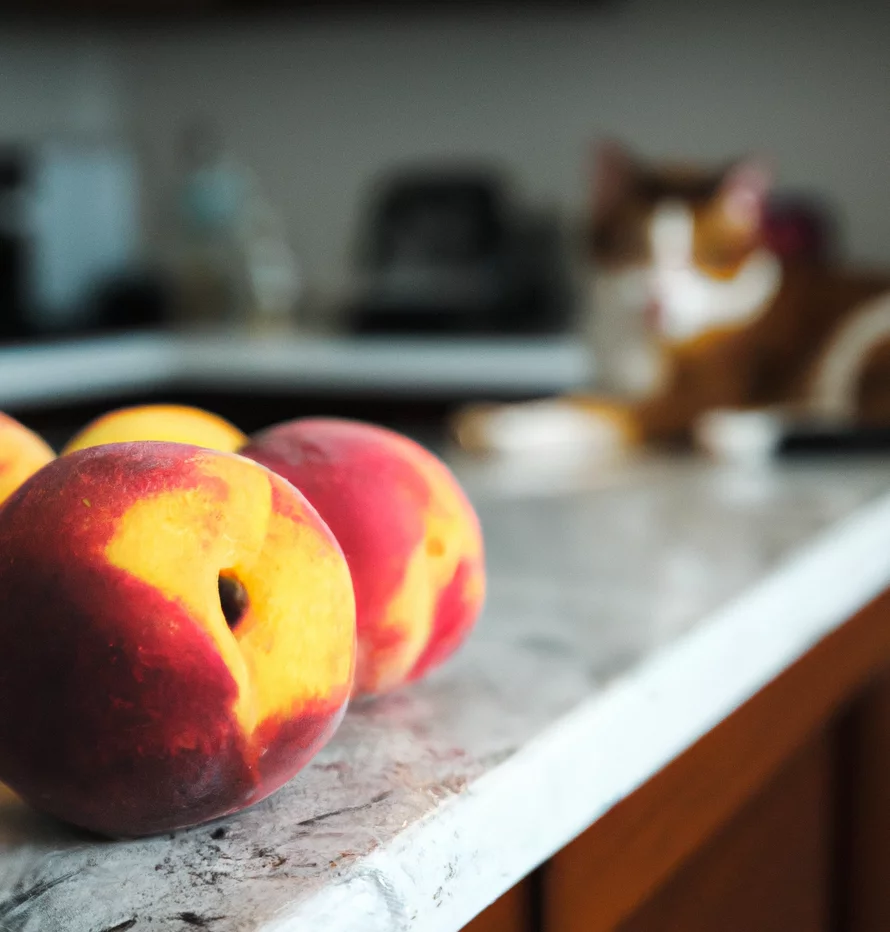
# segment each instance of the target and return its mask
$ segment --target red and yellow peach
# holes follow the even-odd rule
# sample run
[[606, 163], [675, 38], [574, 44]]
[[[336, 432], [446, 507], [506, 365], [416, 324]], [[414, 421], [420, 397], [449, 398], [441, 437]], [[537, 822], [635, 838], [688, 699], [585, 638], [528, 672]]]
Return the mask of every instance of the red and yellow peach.
[[11, 417], [0, 412], [0, 502], [4, 501], [27, 479], [45, 465], [55, 459], [55, 453], [39, 436]]
[[452, 474], [440, 460], [408, 438], [377, 426], [335, 419], [302, 419], [278, 425], [258, 434], [242, 452], [288, 479], [307, 497], [337, 537], [349, 564], [355, 590], [359, 644], [355, 692], [367, 694], [383, 693], [419, 677], [448, 657], [462, 643], [482, 608], [485, 586], [482, 536], [477, 516]]
[[156, 404], [121, 408], [102, 415], [84, 427], [63, 449], [63, 454], [104, 444], [135, 441], [163, 441], [185, 443], [221, 451], [234, 452], [248, 441], [246, 436], [232, 424], [217, 415], [198, 408], [180, 405]]
[[23, 485], [0, 511], [0, 708], [0, 778], [34, 807], [88, 829], [114, 836], [137, 836], [194, 824], [230, 813], [266, 797], [294, 775], [328, 739], [340, 721], [352, 687], [355, 659], [355, 607], [348, 567], [333, 535], [302, 495], [280, 477], [242, 457], [179, 444], [146, 442], [105, 445], [62, 456]]

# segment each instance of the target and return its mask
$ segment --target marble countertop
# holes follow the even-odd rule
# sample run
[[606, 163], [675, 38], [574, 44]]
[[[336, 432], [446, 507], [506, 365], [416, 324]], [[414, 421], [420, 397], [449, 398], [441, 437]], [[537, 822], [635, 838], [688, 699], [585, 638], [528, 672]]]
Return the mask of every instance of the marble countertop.
[[482, 516], [489, 551], [490, 599], [477, 631], [456, 658], [426, 681], [383, 700], [353, 707], [332, 743], [294, 780], [266, 802], [229, 819], [180, 833], [139, 841], [109, 842], [77, 834], [7, 798], [0, 804], [0, 928], [6, 932], [162, 932], [200, 928], [225, 932], [454, 932], [535, 866], [656, 772], [890, 583], [890, 464], [783, 465], [752, 472], [700, 462], [647, 460], [620, 468], [495, 464], [459, 470]]
[[266, 337], [208, 331], [200, 333], [144, 333], [83, 339], [52, 344], [0, 347], [0, 407], [24, 407], [64, 401], [94, 400], [125, 392], [148, 392], [172, 389], [306, 391], [321, 395], [359, 391], [425, 397], [494, 393], [504, 397], [554, 394], [571, 390], [592, 380], [593, 367], [582, 346], [568, 337], [506, 338], [385, 338], [325, 337], [287, 333]]

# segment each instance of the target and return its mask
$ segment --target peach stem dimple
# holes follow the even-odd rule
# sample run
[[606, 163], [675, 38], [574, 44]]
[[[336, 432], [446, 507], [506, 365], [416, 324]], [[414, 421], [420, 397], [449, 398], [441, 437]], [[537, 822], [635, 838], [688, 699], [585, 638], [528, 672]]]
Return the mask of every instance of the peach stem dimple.
[[218, 590], [221, 609], [230, 630], [234, 631], [248, 609], [249, 600], [246, 588], [234, 575], [222, 573], [218, 577]]

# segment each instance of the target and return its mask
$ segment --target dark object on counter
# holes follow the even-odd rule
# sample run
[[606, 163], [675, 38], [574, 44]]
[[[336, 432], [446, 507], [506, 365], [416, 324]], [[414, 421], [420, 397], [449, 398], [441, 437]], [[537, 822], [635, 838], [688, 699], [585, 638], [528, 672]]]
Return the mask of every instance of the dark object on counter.
[[103, 282], [96, 288], [91, 301], [96, 330], [120, 330], [155, 329], [170, 325], [173, 321], [173, 299], [171, 285], [161, 276], [146, 272], [140, 274], [134, 273], [113, 277]]
[[348, 316], [353, 329], [359, 332], [445, 333], [478, 334], [551, 332], [566, 328], [572, 300], [565, 256], [556, 224], [521, 207], [498, 173], [484, 170], [434, 169], [397, 174], [379, 188], [364, 225], [360, 253], [360, 290]]
[[697, 439], [700, 446], [723, 461], [763, 463], [780, 459], [799, 458], [832, 458], [858, 456], [885, 456], [890, 453], [890, 426], [861, 424], [835, 420], [753, 410], [713, 412], [703, 418], [698, 427]]
[[0, 150], [0, 340], [46, 339], [97, 329], [100, 325], [92, 298], [104, 284], [137, 268], [139, 236], [138, 177], [134, 153], [116, 144], [56, 138]]
[[27, 222], [24, 214], [23, 191], [25, 181], [25, 169], [24, 158], [19, 151], [10, 149], [0, 153], [0, 339], [7, 340], [19, 338], [27, 334], [26, 305]]
[[788, 424], [779, 439], [775, 455], [785, 458], [820, 456], [859, 455], [871, 456], [879, 454], [884, 455], [890, 454], [890, 427], [869, 426], [845, 427], [825, 427]]

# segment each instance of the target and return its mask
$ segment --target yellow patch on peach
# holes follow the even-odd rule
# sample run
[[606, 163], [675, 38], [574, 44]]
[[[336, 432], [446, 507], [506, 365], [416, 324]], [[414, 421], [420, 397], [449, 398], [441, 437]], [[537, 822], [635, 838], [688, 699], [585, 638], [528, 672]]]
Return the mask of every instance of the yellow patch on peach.
[[225, 452], [235, 452], [247, 442], [243, 433], [223, 418], [201, 409], [178, 405], [146, 405], [118, 409], [101, 416], [82, 429], [63, 449], [63, 454], [110, 443], [150, 440], [185, 443]]
[[[455, 574], [460, 563], [465, 560], [480, 560], [484, 548], [481, 532], [472, 510], [452, 476], [438, 460], [413, 444], [396, 437], [389, 441], [401, 445], [403, 454], [424, 478], [430, 490], [429, 503], [423, 514], [424, 533], [408, 558], [402, 582], [386, 609], [384, 627], [401, 632], [401, 637], [388, 657], [377, 654], [375, 691], [385, 691], [403, 682], [430, 638], [438, 599]], [[485, 595], [484, 574], [471, 575], [465, 599], [481, 606]]]
[[[167, 597], [181, 601], [215, 643], [239, 690], [233, 711], [247, 734], [271, 717], [286, 716], [309, 700], [326, 698], [351, 682], [354, 657], [342, 650], [353, 624], [352, 589], [346, 564], [312, 525], [295, 522], [273, 511], [273, 484], [285, 482], [263, 470], [246, 470], [239, 457], [214, 457], [198, 465], [208, 482], [203, 486], [163, 493], [138, 501], [126, 511], [105, 550], [109, 562], [151, 585]], [[234, 630], [229, 627], [220, 603], [219, 575], [236, 578], [250, 594], [250, 601]], [[207, 574], [196, 579], [192, 554], [197, 546], [206, 553]], [[178, 516], [186, 513], [193, 524], [187, 535]], [[293, 623], [295, 612], [300, 618], [299, 627]]]
[[39, 436], [14, 419], [4, 414], [0, 414], [0, 502], [4, 501], [32, 475], [55, 458], [55, 453]]

